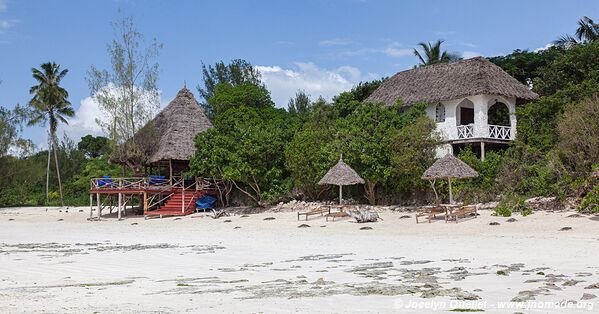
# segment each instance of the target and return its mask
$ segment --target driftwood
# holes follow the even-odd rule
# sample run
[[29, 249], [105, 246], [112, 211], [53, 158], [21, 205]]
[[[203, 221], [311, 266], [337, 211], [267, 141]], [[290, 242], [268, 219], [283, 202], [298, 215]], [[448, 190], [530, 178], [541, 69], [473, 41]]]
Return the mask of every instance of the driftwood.
[[358, 209], [356, 210], [347, 210], [346, 212], [348, 215], [356, 220], [356, 222], [361, 223], [372, 222], [376, 222], [380, 219], [383, 220], [379, 217], [378, 213], [370, 211], [363, 209]]
[[230, 214], [224, 209], [220, 210], [212, 209], [213, 214], [212, 218], [215, 219], [217, 219], [224, 216], [230, 216]]

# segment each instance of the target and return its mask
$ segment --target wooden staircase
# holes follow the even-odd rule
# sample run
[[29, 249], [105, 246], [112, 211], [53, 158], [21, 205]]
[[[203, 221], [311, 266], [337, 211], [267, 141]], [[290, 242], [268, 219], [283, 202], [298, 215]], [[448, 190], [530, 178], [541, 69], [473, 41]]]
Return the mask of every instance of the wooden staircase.
[[[186, 190], [183, 197], [183, 188], [173, 188], [173, 195], [161, 206], [155, 210], [147, 211], [144, 215], [151, 216], [182, 216], [192, 214], [195, 210], [196, 206], [195, 201], [200, 197], [204, 195], [203, 191]], [[186, 205], [182, 205], [183, 202]]]

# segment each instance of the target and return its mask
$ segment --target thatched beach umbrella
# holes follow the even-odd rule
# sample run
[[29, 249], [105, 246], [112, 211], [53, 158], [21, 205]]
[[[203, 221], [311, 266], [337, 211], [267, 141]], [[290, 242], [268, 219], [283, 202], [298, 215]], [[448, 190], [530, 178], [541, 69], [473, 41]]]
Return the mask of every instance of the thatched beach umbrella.
[[447, 179], [449, 186], [449, 199], [450, 205], [453, 201], [451, 179], [473, 178], [478, 176], [478, 173], [468, 165], [451, 154], [447, 154], [442, 158], [438, 159], [435, 163], [424, 172], [422, 179], [432, 180], [433, 190], [434, 188], [434, 179]]
[[339, 186], [339, 204], [343, 203], [342, 202], [342, 186], [346, 185], [363, 184], [365, 181], [358, 175], [359, 174], [343, 161], [341, 156], [338, 163], [329, 170], [318, 183], [320, 185], [330, 184]]

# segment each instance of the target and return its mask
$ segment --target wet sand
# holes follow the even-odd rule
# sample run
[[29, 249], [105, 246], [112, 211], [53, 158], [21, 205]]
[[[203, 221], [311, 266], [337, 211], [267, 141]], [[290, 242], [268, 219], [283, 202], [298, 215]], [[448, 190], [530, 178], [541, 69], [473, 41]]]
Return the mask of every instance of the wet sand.
[[[536, 313], [557, 312], [588, 313], [599, 309], [589, 302], [597, 302], [599, 294], [599, 216], [568, 217], [572, 212], [552, 213], [539, 212], [526, 217], [514, 216], [517, 221], [508, 223], [508, 218], [492, 217], [489, 211], [482, 211], [480, 217], [455, 224], [438, 221], [416, 224], [413, 214], [386, 211], [379, 214], [384, 220], [376, 223], [359, 224], [344, 220], [329, 222], [320, 217], [298, 222], [296, 213], [270, 213], [225, 217], [215, 220], [200, 214], [179, 218], [147, 219], [131, 216], [121, 221], [111, 218], [100, 221], [86, 221], [89, 214], [86, 208], [55, 209], [57, 208], [0, 208], [0, 312], [54, 313], [59, 312], [115, 313], [132, 312], [387, 312], [423, 312], [481, 308], [491, 313]], [[570, 307], [557, 310], [539, 309], [499, 309], [506, 301], [513, 305], [572, 301]], [[372, 230], [360, 230], [367, 225]], [[310, 227], [298, 228], [303, 223]]]

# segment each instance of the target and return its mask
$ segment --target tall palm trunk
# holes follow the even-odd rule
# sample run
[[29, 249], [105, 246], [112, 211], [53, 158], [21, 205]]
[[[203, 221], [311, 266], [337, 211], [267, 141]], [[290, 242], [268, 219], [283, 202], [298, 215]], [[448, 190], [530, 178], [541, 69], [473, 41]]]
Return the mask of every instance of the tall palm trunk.
[[55, 135], [52, 136], [52, 137], [54, 145], [53, 146], [54, 155], [56, 167], [57, 174], [58, 180], [60, 197], [61, 201], [61, 206], [64, 207], [64, 201], [62, 187], [61, 182], [61, 178], [59, 169], [59, 165], [57, 156], [56, 147], [57, 146], [56, 143]]
[[48, 144], [49, 144], [48, 151], [47, 167], [46, 178], [46, 187], [45, 185], [46, 191], [46, 203], [48, 203], [49, 197], [49, 177], [50, 165], [51, 157], [52, 141], [50, 138]]

